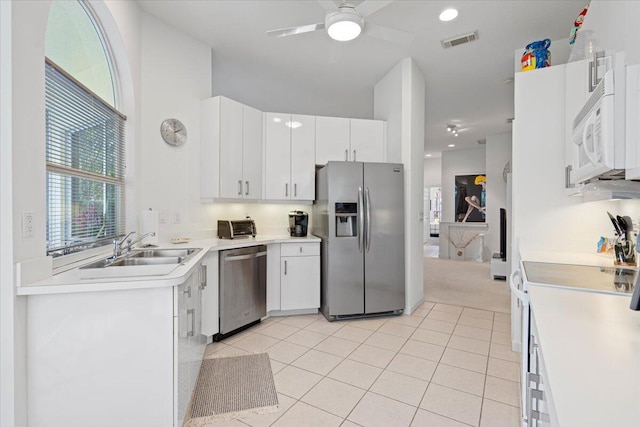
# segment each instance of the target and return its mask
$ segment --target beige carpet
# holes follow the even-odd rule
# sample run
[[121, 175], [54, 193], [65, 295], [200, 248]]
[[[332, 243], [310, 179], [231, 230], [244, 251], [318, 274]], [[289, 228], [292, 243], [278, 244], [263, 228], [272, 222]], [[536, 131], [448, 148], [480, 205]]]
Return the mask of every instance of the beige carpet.
[[470, 261], [462, 261], [434, 258], [424, 258], [424, 280], [425, 300], [430, 301], [505, 313], [510, 313], [510, 293], [507, 282], [503, 280], [490, 280], [490, 264]]
[[203, 360], [183, 425], [187, 427], [202, 427], [222, 421], [226, 421], [247, 415], [273, 412], [278, 409], [278, 400], [269, 357], [267, 353], [258, 353], [243, 355], [212, 358]]

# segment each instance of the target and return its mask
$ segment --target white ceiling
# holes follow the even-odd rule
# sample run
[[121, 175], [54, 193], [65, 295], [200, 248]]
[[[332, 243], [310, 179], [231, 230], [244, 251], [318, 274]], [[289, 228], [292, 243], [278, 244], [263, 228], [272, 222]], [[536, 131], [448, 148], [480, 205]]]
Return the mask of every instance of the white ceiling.
[[[511, 127], [506, 120], [513, 116], [513, 85], [503, 82], [514, 74], [514, 49], [522, 48], [531, 41], [547, 38], [554, 40], [567, 38], [574, 20], [588, 0], [558, 1], [516, 1], [512, 0], [492, 1], [420, 1], [398, 0], [367, 17], [366, 21], [415, 33], [413, 41], [407, 45], [399, 45], [362, 35], [352, 42], [334, 42], [322, 31], [283, 38], [273, 38], [266, 35], [266, 30], [323, 22], [326, 9], [313, 0], [271, 1], [267, 0], [197, 1], [160, 1], [138, 0], [144, 10], [212, 47], [215, 57], [245, 66], [249, 70], [270, 75], [276, 70], [281, 79], [295, 81], [308, 80], [315, 91], [334, 94], [336, 105], [349, 104], [352, 97], [362, 97], [363, 88], [372, 93], [373, 86], [402, 58], [413, 57], [426, 77], [426, 101], [425, 152], [437, 157], [453, 142], [458, 149], [478, 147], [477, 141], [491, 135], [509, 131]], [[469, 32], [478, 30], [479, 41], [445, 50], [439, 40]], [[438, 20], [439, 13], [447, 7], [456, 7], [460, 14], [454, 21], [445, 23]], [[459, 124], [460, 136], [454, 139], [445, 129], [447, 123]], [[296, 100], [308, 104], [303, 112], [314, 113], [314, 99]], [[353, 117], [363, 116], [362, 112], [353, 111]], [[372, 117], [371, 105], [364, 114]]]

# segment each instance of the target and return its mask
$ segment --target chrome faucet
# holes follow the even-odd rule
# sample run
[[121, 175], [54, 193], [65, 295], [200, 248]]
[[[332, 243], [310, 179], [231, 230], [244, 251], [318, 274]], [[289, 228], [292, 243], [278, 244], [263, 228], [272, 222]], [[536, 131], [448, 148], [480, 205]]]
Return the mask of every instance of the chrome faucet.
[[119, 241], [116, 239], [113, 240], [113, 252], [112, 259], [115, 259], [123, 255], [123, 252], [128, 254], [133, 246], [135, 244], [139, 242], [145, 238], [151, 236], [155, 236], [155, 232], [149, 232], [143, 235], [138, 237], [132, 241], [129, 237], [136, 232], [129, 232], [123, 239]]

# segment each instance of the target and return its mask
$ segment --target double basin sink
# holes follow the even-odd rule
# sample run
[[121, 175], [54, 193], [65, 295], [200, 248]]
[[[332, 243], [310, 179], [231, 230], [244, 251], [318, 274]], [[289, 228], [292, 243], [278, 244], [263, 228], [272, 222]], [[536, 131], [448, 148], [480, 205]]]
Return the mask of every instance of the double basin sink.
[[79, 269], [81, 278], [122, 277], [156, 275], [165, 275], [171, 272], [178, 266], [187, 262], [202, 250], [201, 248], [167, 249], [136, 249], [124, 256], [115, 260], [108, 258], [91, 263]]

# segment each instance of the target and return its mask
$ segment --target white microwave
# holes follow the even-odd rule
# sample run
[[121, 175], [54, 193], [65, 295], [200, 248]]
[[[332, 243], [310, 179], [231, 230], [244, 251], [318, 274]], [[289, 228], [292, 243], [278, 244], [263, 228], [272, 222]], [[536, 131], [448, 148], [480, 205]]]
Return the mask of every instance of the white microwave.
[[625, 179], [625, 102], [626, 70], [624, 66], [608, 70], [583, 107], [574, 120], [571, 141], [571, 162], [570, 183], [574, 185], [583, 184], [595, 179]]

